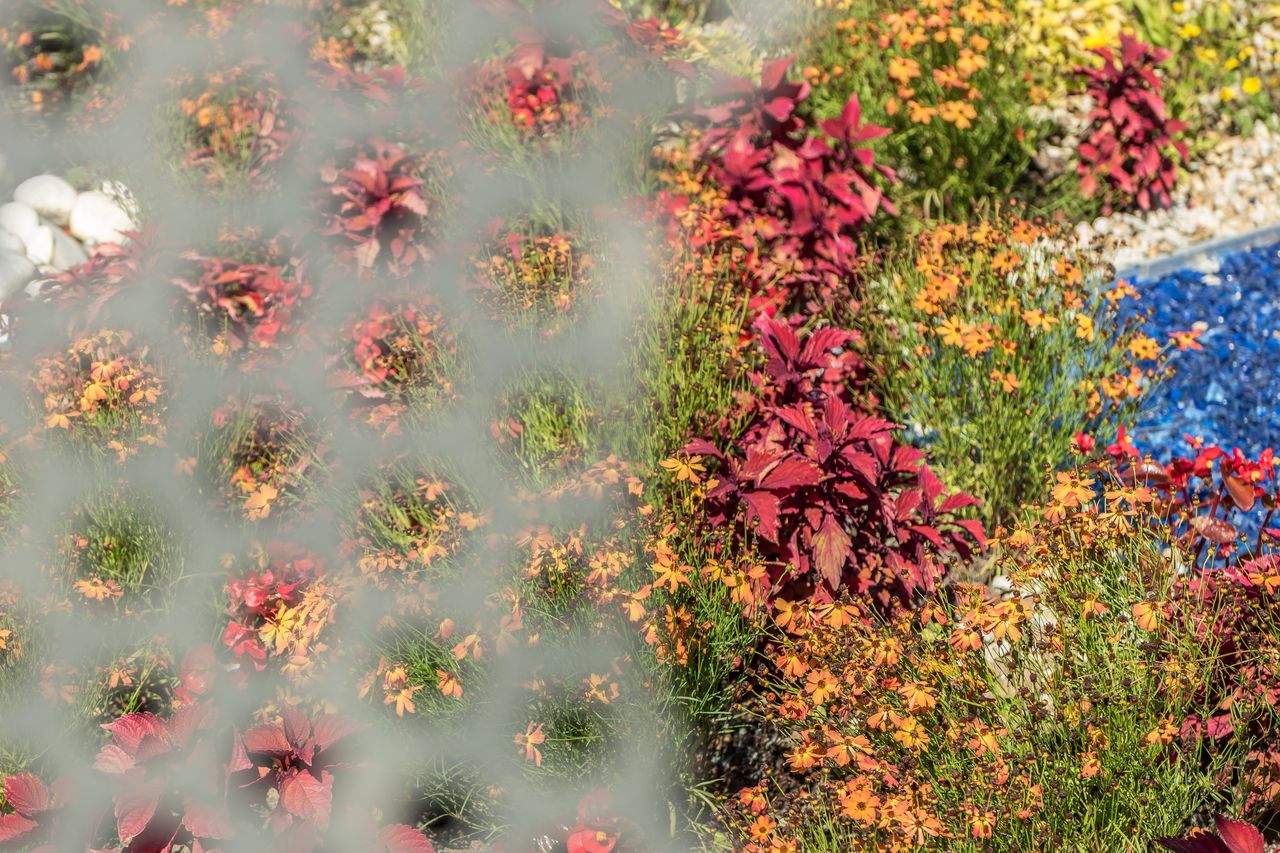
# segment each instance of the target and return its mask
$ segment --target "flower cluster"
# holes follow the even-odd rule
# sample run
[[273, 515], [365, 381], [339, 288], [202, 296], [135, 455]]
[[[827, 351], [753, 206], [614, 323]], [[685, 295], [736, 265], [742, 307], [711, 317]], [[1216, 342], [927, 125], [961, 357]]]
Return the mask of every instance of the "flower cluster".
[[316, 555], [295, 546], [273, 543], [255, 550], [243, 569], [233, 557], [229, 562], [230, 577], [224, 589], [228, 601], [226, 612], [229, 619], [222, 634], [222, 643], [235, 657], [243, 659], [260, 672], [274, 659], [288, 675], [299, 675], [311, 667], [328, 647], [321, 637], [325, 627], [333, 621], [339, 594], [337, 586], [325, 576], [323, 563]]
[[207, 188], [216, 190], [242, 186], [253, 191], [268, 188], [275, 184], [274, 166], [288, 151], [298, 134], [297, 118], [271, 75], [249, 64], [206, 76], [197, 83], [186, 83], [187, 94], [179, 99], [177, 109], [182, 118], [182, 168], [199, 171]]
[[440, 309], [428, 297], [393, 302], [384, 300], [371, 306], [365, 316], [350, 327], [347, 345], [335, 361], [330, 375], [335, 386], [349, 391], [353, 401], [361, 404], [358, 410], [368, 424], [390, 433], [398, 431], [400, 415], [413, 411], [420, 414], [456, 397], [455, 384], [459, 362], [458, 342], [446, 324]]
[[101, 447], [114, 453], [122, 460], [137, 453], [142, 445], [157, 446], [163, 444], [165, 433], [163, 417], [166, 406], [166, 386], [162, 375], [149, 356], [149, 347], [135, 343], [131, 334], [123, 331], [102, 330], [79, 338], [61, 354], [37, 361], [31, 377], [32, 392], [39, 401], [36, 407], [42, 414], [42, 428], [46, 434], [65, 435], [92, 448]]
[[214, 430], [202, 441], [196, 457], [183, 465], [188, 472], [198, 467], [210, 478], [225, 504], [236, 507], [245, 520], [266, 520], [275, 510], [291, 510], [306, 500], [325, 460], [326, 450], [308, 423], [304, 412], [273, 399], [262, 399], [247, 402], [233, 400], [213, 414]]
[[[568, 232], [543, 233], [523, 222], [503, 230], [474, 260], [476, 272], [476, 292], [481, 302], [495, 318], [514, 323], [530, 319], [543, 324], [572, 312], [595, 284], [596, 273], [593, 258], [580, 237]], [[552, 322], [548, 330], [557, 328]]]
[[22, 106], [37, 113], [68, 112], [73, 105], [84, 119], [92, 121], [111, 105], [104, 84], [116, 53], [127, 52], [133, 42], [130, 36], [113, 34], [120, 17], [111, 13], [97, 14], [82, 0], [46, 1], [32, 5], [24, 16], [0, 28], [0, 48], [4, 50], [5, 70], [22, 98]]

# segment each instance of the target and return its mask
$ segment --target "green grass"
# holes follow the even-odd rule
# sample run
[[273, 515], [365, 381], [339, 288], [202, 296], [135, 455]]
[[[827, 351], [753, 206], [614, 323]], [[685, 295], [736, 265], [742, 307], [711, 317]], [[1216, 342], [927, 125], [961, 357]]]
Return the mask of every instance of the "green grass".
[[163, 606], [173, 585], [183, 576], [183, 560], [181, 547], [174, 530], [158, 508], [143, 499], [114, 492], [90, 499], [76, 511], [62, 536], [56, 559], [59, 580], [73, 600], [82, 597], [73, 587], [75, 582], [96, 577], [119, 584], [124, 594], [122, 600], [126, 605]]
[[520, 377], [507, 392], [501, 395], [494, 419], [501, 454], [508, 467], [532, 485], [546, 485], [558, 477], [572, 473], [596, 458], [598, 407], [592, 400], [596, 395], [586, 381], [560, 372], [531, 372]]

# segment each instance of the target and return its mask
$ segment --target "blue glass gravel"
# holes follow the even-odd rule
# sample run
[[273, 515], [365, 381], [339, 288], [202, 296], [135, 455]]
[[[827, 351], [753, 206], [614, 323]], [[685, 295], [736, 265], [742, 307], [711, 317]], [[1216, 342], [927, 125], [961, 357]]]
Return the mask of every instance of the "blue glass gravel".
[[1280, 243], [1221, 256], [1216, 274], [1184, 269], [1157, 279], [1136, 279], [1132, 283], [1142, 296], [1138, 307], [1151, 311], [1146, 332], [1162, 342], [1172, 331], [1187, 330], [1198, 320], [1209, 326], [1199, 339], [1205, 350], [1173, 353], [1174, 377], [1160, 385], [1151, 397], [1149, 413], [1134, 429], [1135, 443], [1161, 461], [1192, 454], [1183, 436], [1184, 432], [1229, 450], [1236, 446], [1252, 457], [1280, 441]]

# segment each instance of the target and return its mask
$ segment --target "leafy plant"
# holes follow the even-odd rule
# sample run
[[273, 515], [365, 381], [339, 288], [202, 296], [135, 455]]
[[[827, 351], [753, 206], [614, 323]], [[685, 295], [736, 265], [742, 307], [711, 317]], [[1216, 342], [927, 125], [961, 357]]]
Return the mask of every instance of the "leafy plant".
[[1170, 57], [1169, 51], [1148, 45], [1127, 34], [1122, 34], [1119, 55], [1108, 46], [1093, 49], [1103, 60], [1102, 68], [1079, 67], [1076, 72], [1085, 77], [1093, 105], [1089, 115], [1090, 131], [1086, 141], [1080, 143], [1078, 171], [1081, 178], [1081, 191], [1087, 198], [1102, 191], [1106, 212], [1135, 202], [1142, 210], [1170, 204], [1179, 162], [1187, 159], [1187, 146], [1174, 136], [1187, 128], [1184, 122], [1168, 116], [1156, 68]]
[[1215, 819], [1216, 833], [1205, 830], [1196, 831], [1184, 838], [1165, 837], [1156, 839], [1157, 843], [1175, 853], [1264, 853], [1264, 840], [1261, 833], [1252, 825], [1219, 815]]
[[710, 178], [724, 190], [723, 215], [748, 253], [756, 289], [769, 293], [778, 306], [789, 306], [836, 290], [859, 265], [857, 236], [880, 208], [895, 213], [876, 179], [893, 180], [895, 171], [879, 163], [866, 143], [889, 133], [887, 128], [863, 124], [858, 97], [850, 96], [838, 117], [817, 123], [820, 134], [811, 134], [797, 110], [811, 91], [807, 83], [786, 80], [790, 57], [765, 63], [758, 88], [745, 78], [727, 82], [710, 97], [718, 103], [697, 108], [695, 114], [710, 124], [695, 149], [708, 164]]
[[758, 541], [765, 557], [771, 560], [776, 593], [787, 586], [804, 590], [847, 588], [885, 607], [910, 604], [917, 592], [933, 590], [946, 572], [945, 560], [970, 558], [973, 544], [984, 545], [982, 526], [978, 521], [954, 518], [953, 514], [977, 502], [965, 493], [945, 494], [942, 482], [922, 463], [923, 454], [894, 440], [895, 424], [864, 413], [856, 406], [846, 384], [862, 370], [850, 333], [830, 328], [816, 330], [802, 343], [790, 326], [763, 316], [754, 325], [768, 359], [764, 372], [754, 378], [758, 389], [752, 423], [733, 451], [723, 452], [702, 439], [685, 446], [685, 453], [706, 454], [724, 463], [717, 485], [707, 491], [710, 524], [731, 526]]
[[396, 142], [374, 139], [364, 143], [346, 141], [339, 144], [339, 157], [320, 168], [320, 177], [331, 200], [322, 206], [327, 222], [324, 235], [339, 237], [338, 258], [363, 273], [371, 273], [381, 262], [393, 276], [404, 277], [431, 257], [440, 224], [440, 208], [444, 201], [438, 184], [445, 170], [439, 153], [410, 151]]

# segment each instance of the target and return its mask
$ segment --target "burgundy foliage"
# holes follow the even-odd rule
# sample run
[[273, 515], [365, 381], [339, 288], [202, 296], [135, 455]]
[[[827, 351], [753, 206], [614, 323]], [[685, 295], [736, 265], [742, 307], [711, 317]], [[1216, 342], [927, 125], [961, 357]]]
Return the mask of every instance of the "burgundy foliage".
[[1254, 826], [1244, 822], [1218, 816], [1215, 821], [1216, 825], [1216, 834], [1205, 831], [1198, 832], [1185, 838], [1157, 838], [1157, 843], [1175, 853], [1264, 853], [1265, 846], [1263, 836]]
[[1080, 145], [1078, 171], [1081, 178], [1081, 191], [1088, 198], [1102, 191], [1106, 212], [1136, 202], [1141, 209], [1169, 205], [1179, 160], [1185, 163], [1188, 153], [1185, 144], [1173, 137], [1187, 126], [1168, 115], [1155, 68], [1169, 58], [1170, 51], [1141, 42], [1130, 35], [1122, 33], [1119, 57], [1107, 46], [1092, 49], [1105, 62], [1101, 68], [1077, 68], [1077, 73], [1087, 78], [1087, 90], [1094, 104], [1089, 116], [1091, 124], [1088, 139]]
[[819, 329], [802, 342], [788, 325], [763, 315], [754, 325], [768, 358], [764, 374], [752, 374], [753, 384], [760, 389], [754, 402], [752, 424], [736, 447], [726, 452], [701, 439], [686, 446], [685, 452], [710, 455], [724, 463], [719, 482], [707, 495], [713, 525], [734, 525], [741, 533], [752, 533], [766, 556], [775, 561], [774, 587], [790, 586], [810, 591], [821, 585], [833, 591], [845, 586], [885, 607], [910, 603], [915, 592], [933, 589], [946, 572], [945, 559], [970, 557], [974, 545], [986, 544], [980, 522], [956, 518], [954, 513], [978, 502], [964, 493], [946, 494], [942, 482], [922, 463], [923, 453], [893, 440], [898, 426], [862, 411], [854, 402], [849, 383], [863, 367], [850, 345], [857, 340], [852, 333], [830, 328]]
[[337, 251], [340, 260], [354, 265], [362, 272], [372, 271], [381, 261], [393, 276], [407, 276], [418, 262], [430, 259], [438, 225], [436, 219], [441, 202], [431, 194], [427, 185], [427, 173], [441, 168], [434, 154], [412, 153], [396, 143], [376, 139], [362, 144], [343, 142], [339, 161], [323, 166], [319, 174], [333, 200], [326, 211], [328, 219], [325, 236], [340, 236], [342, 244]]
[[879, 185], [881, 179], [891, 183], [895, 177], [893, 170], [875, 162], [875, 155], [865, 144], [890, 132], [885, 128], [862, 123], [859, 101], [852, 95], [838, 118], [820, 122], [815, 135], [796, 112], [809, 93], [808, 83], [787, 80], [788, 57], [765, 64], [759, 87], [744, 79], [724, 80], [711, 95], [718, 102], [694, 112], [711, 125], [698, 144], [698, 154], [708, 162], [711, 177], [727, 194], [723, 213], [752, 257], [757, 288], [777, 290], [780, 302], [839, 287], [858, 266], [859, 253], [858, 235], [880, 209], [897, 214]]

